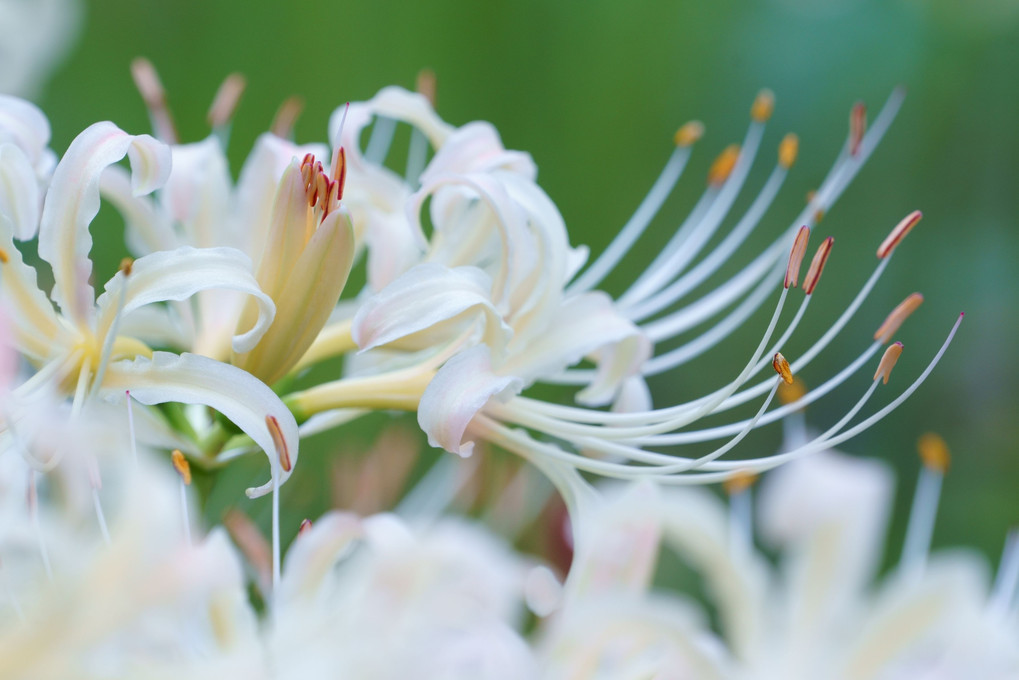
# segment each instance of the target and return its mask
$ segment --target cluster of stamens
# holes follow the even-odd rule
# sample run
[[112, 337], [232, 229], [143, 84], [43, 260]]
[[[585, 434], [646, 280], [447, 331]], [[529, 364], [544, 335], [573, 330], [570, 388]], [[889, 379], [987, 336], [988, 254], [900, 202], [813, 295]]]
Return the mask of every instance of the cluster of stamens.
[[316, 215], [320, 221], [325, 219], [328, 215], [338, 208], [342, 199], [345, 182], [346, 171], [345, 150], [340, 146], [335, 157], [331, 172], [327, 174], [321, 162], [316, 160], [313, 154], [306, 154], [301, 163], [301, 171], [309, 207], [316, 210]]

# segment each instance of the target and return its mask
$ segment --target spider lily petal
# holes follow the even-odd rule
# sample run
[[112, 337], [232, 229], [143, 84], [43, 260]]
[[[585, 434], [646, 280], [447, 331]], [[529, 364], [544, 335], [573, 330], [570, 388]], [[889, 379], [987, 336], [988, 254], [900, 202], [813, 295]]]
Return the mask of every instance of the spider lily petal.
[[[276, 308], [271, 298], [261, 290], [251, 273], [251, 264], [246, 255], [232, 248], [197, 248], [183, 247], [176, 250], [156, 252], [133, 261], [130, 277], [120, 272], [104, 286], [106, 291], [97, 301], [97, 332], [101, 338], [108, 333], [117, 314], [124, 316], [143, 306], [156, 302], [185, 300], [202, 291], [213, 289], [238, 291], [254, 298], [258, 310], [257, 321], [249, 331], [234, 337], [234, 347], [239, 351], [249, 350], [260, 341], [274, 320]], [[121, 302], [121, 289], [126, 287], [124, 298]]]
[[88, 279], [93, 269], [88, 254], [92, 246], [89, 224], [98, 212], [100, 204], [99, 182], [102, 171], [128, 154], [133, 169], [132, 188], [136, 194], [149, 193], [164, 183], [170, 171], [170, 149], [147, 135], [131, 136], [110, 123], [96, 123], [77, 136], [55, 169], [42, 211], [39, 233], [39, 256], [53, 267], [54, 279], [53, 298], [64, 312], [76, 323], [85, 325], [90, 319], [95, 296]]
[[450, 268], [426, 263], [412, 269], [364, 303], [355, 315], [352, 330], [354, 340], [362, 350], [383, 347], [417, 350], [453, 341], [481, 317], [482, 341], [500, 357], [513, 331], [504, 321], [490, 299], [491, 282], [487, 274], [473, 267]]
[[[262, 496], [288, 479], [298, 456], [298, 431], [294, 417], [278, 397], [262, 382], [240, 369], [198, 355], [155, 352], [151, 359], [140, 357], [131, 362], [114, 362], [109, 366], [103, 389], [119, 396], [129, 389], [132, 398], [145, 405], [169, 402], [204, 404], [217, 410], [233, 422], [265, 451], [271, 466], [271, 480], [264, 485], [246, 490], [250, 497]], [[289, 457], [289, 467], [282, 464], [273, 433], [267, 426], [267, 415], [275, 418]]]
[[455, 356], [442, 367], [428, 385], [423, 394], [418, 409], [418, 421], [433, 446], [440, 447], [465, 457], [473, 453], [474, 441], [464, 441], [468, 425], [479, 411], [495, 396], [516, 393], [522, 386], [521, 380], [513, 376], [501, 376], [493, 372], [488, 346], [478, 345]]

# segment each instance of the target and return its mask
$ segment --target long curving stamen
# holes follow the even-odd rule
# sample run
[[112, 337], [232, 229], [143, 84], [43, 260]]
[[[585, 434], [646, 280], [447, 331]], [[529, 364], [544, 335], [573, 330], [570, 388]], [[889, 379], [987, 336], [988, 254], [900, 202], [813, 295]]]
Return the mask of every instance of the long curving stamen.
[[1019, 529], [1012, 529], [1008, 534], [991, 593], [989, 605], [992, 612], [1003, 617], [1011, 611], [1015, 603], [1016, 593], [1019, 588]]
[[[416, 186], [426, 164], [428, 147], [428, 140], [425, 134], [416, 127], [412, 126], [406, 164], [405, 177], [408, 182]], [[436, 108], [437, 84], [437, 79], [433, 70], [423, 69], [418, 74], [416, 81], [416, 91], [427, 99], [432, 109]]]
[[151, 62], [146, 59], [140, 57], [131, 62], [131, 74], [136, 86], [148, 110], [154, 134], [158, 139], [168, 144], [176, 144], [179, 140], [173, 119], [168, 107], [166, 94], [155, 68]]
[[29, 469], [28, 476], [27, 501], [32, 529], [35, 536], [37, 545], [47, 578], [51, 583], [53, 580], [53, 574], [47, 544], [42, 530], [38, 506], [37, 474], [35, 470]]
[[703, 206], [703, 216], [695, 210], [675, 233], [662, 251], [619, 299], [618, 303], [621, 308], [629, 307], [658, 292], [672, 281], [699, 252], [727, 214], [743, 186], [760, 144], [764, 127], [762, 122], [754, 121], [750, 126], [741, 146], [731, 146], [724, 150], [709, 169], [709, 186], [702, 198]]
[[190, 466], [186, 458], [179, 449], [174, 449], [171, 455], [171, 462], [180, 479], [179, 489], [183, 529], [186, 542], [189, 546], [192, 542], [186, 489], [192, 481]]
[[941, 437], [933, 433], [927, 433], [918, 440], [918, 451], [923, 464], [920, 473], [910, 515], [899, 568], [912, 579], [917, 576], [924, 570], [929, 552], [943, 479], [949, 465], [950, 458], [947, 446]]
[[305, 104], [303, 98], [296, 96], [291, 96], [282, 103], [273, 118], [270, 128], [270, 132], [274, 135], [282, 139], [292, 139], [296, 123], [304, 109]]
[[684, 125], [676, 134], [676, 147], [657, 179], [632, 216], [617, 234], [609, 245], [601, 254], [567, 289], [568, 294], [580, 293], [594, 288], [609, 274], [647, 228], [678, 181], [690, 157], [693, 143], [703, 134], [703, 126], [695, 122]]
[[110, 535], [101, 503], [99, 493], [101, 489], [101, 478], [98, 467], [98, 463], [90, 455], [86, 463], [88, 470], [89, 480], [94, 509], [101, 535], [106, 546], [111, 544]]
[[105, 338], [103, 338], [103, 343], [97, 369], [89, 393], [90, 398], [96, 395], [101, 387], [117, 336], [124, 307], [126, 303], [128, 286], [127, 280], [132, 271], [134, 261], [130, 258], [123, 258], [120, 265], [118, 274], [126, 281], [120, 286], [120, 293], [117, 304], [117, 310]]
[[230, 123], [246, 87], [246, 80], [240, 73], [229, 74], [220, 86], [214, 96], [213, 101], [207, 114], [207, 120], [215, 135], [219, 137], [224, 147], [226, 145]]
[[731, 555], [738, 558], [749, 554], [753, 546], [753, 535], [752, 488], [757, 479], [757, 475], [749, 473], [734, 476], [725, 482], [724, 489], [729, 497], [729, 550]]

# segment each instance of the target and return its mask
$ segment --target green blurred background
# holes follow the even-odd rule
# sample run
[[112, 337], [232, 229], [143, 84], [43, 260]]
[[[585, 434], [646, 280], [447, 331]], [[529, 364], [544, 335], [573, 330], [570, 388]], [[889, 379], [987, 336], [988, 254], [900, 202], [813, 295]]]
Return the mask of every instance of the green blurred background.
[[[762, 183], [782, 134], [793, 130], [801, 136], [800, 160], [754, 242], [733, 261], [732, 271], [796, 215], [807, 191], [820, 181], [844, 140], [850, 105], [862, 98], [874, 113], [894, 87], [904, 83], [910, 94], [885, 142], [818, 230], [836, 236], [837, 245], [806, 324], [787, 354], [792, 357], [832, 321], [875, 265], [874, 250], [893, 223], [916, 207], [926, 215], [851, 326], [802, 377], [814, 386], [860, 353], [887, 312], [911, 291], [923, 291], [927, 301], [899, 334], [907, 348], [890, 387], [905, 387], [929, 360], [961, 309], [968, 317], [944, 362], [906, 405], [846, 448], [892, 461], [900, 475], [893, 541], [900, 540], [917, 470], [915, 439], [926, 430], [940, 431], [955, 454], [934, 538], [936, 545], [972, 544], [997, 559], [1007, 529], [1019, 522], [1016, 353], [1019, 278], [1016, 185], [1019, 174], [1019, 4], [1012, 0], [830, 0], [719, 0], [712, 2], [584, 2], [432, 0], [316, 3], [104, 0], [87, 5], [80, 40], [40, 97], [54, 128], [54, 148], [62, 150], [78, 131], [96, 120], [111, 119], [129, 131], [149, 131], [146, 113], [128, 75], [131, 58], [144, 54], [159, 68], [184, 140], [206, 136], [205, 112], [221, 79], [234, 70], [246, 75], [249, 83], [230, 138], [234, 172], [283, 99], [298, 93], [308, 104], [296, 130], [299, 141], [324, 140], [328, 114], [345, 101], [367, 98], [387, 83], [412, 87], [419, 68], [430, 67], [438, 75], [438, 111], [453, 124], [482, 119], [495, 123], [508, 147], [531, 152], [540, 168], [540, 181], [567, 219], [573, 242], [600, 251], [644, 195], [671, 151], [671, 135], [683, 121], [698, 117], [708, 128], [681, 185], [626, 273], [632, 277], [661, 245], [703, 188], [703, 175], [715, 153], [743, 136], [749, 105], [760, 86], [774, 89], [778, 105], [759, 161], [735, 216]], [[758, 339], [766, 318], [758, 316], [720, 350], [654, 384], [658, 405], [702, 393], [731, 376]], [[864, 390], [870, 375], [862, 375], [807, 414], [819, 428], [833, 422]], [[346, 446], [368, 446], [372, 429], [345, 432]], [[776, 440], [765, 435], [758, 443], [765, 454]], [[617, 277], [607, 287], [619, 293], [625, 280]], [[114, 267], [121, 252], [103, 254]]]

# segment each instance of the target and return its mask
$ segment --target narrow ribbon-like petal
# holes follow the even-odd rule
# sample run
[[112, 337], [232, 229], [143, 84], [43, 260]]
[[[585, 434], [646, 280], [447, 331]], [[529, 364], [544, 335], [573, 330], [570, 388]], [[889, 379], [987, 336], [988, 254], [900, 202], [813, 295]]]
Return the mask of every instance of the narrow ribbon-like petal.
[[499, 376], [492, 371], [490, 351], [485, 345], [479, 345], [463, 352], [450, 359], [437, 373], [423, 393], [418, 411], [418, 423], [427, 435], [430, 444], [465, 457], [472, 454], [474, 441], [464, 441], [465, 434], [471, 419], [494, 397], [511, 396], [520, 390], [522, 386], [520, 379], [512, 376]]
[[199, 249], [184, 247], [173, 251], [161, 251], [142, 257], [134, 262], [129, 277], [119, 271], [106, 285], [106, 291], [98, 300], [97, 334], [103, 338], [109, 330], [117, 312], [123, 285], [127, 286], [123, 310], [124, 316], [142, 306], [156, 302], [184, 300], [201, 291], [211, 289], [233, 290], [252, 296], [256, 303], [258, 312], [257, 321], [250, 330], [234, 337], [234, 348], [244, 352], [255, 346], [269, 328], [275, 316], [276, 310], [272, 299], [261, 291], [251, 272], [251, 262], [244, 253], [232, 248], [211, 248]]
[[489, 279], [482, 271], [472, 267], [449, 268], [427, 263], [413, 268], [363, 304], [354, 317], [352, 332], [354, 340], [362, 350], [383, 346], [415, 350], [432, 347], [457, 337], [480, 316], [484, 325], [482, 341], [490, 347], [496, 357], [500, 356], [512, 331], [503, 321], [489, 299]]
[[15, 144], [0, 144], [0, 215], [5, 215], [13, 222], [15, 237], [22, 241], [34, 238], [39, 222], [41, 199], [38, 180], [34, 169], [25, 153]]
[[[133, 399], [145, 405], [172, 402], [207, 405], [223, 414], [265, 451], [270, 463], [272, 480], [259, 487], [247, 489], [247, 495], [254, 498], [272, 491], [274, 479], [280, 484], [288, 479], [298, 459], [298, 428], [295, 418], [276, 394], [263, 383], [241, 369], [197, 355], [188, 354], [176, 355], [164, 352], [155, 352], [151, 359], [140, 358], [130, 361], [112, 362], [108, 368], [102, 388], [106, 392], [120, 397], [128, 389]], [[267, 415], [275, 418], [288, 451], [292, 469], [284, 470], [271, 433], [266, 425]]]
[[86, 325], [90, 318], [95, 295], [89, 281], [93, 265], [88, 257], [93, 242], [88, 227], [100, 208], [99, 181], [104, 169], [127, 155], [131, 162], [133, 191], [137, 194], [147, 194], [164, 183], [170, 170], [170, 152], [168, 147], [147, 135], [131, 136], [107, 121], [92, 125], [76, 137], [54, 171], [42, 212], [39, 237], [39, 255], [52, 266], [54, 278], [53, 298], [65, 313], [78, 325]]
[[353, 261], [354, 245], [351, 225], [346, 215], [337, 212], [328, 216], [317, 229], [288, 275], [276, 298], [276, 319], [266, 334], [249, 353], [236, 357], [232, 363], [253, 373], [268, 384], [272, 384], [284, 376], [298, 361], [318, 335], [333, 311], [346, 282]]

